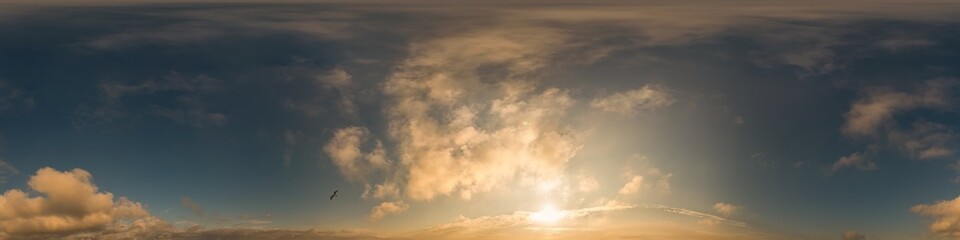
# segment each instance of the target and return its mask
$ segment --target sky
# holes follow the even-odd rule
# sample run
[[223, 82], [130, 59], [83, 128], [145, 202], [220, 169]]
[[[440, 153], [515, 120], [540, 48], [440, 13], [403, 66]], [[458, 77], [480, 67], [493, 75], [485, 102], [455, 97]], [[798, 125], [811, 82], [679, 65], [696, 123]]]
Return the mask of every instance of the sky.
[[485, 2], [471, 1], [45, 1], [0, 1], [0, 239], [746, 239], [960, 239], [960, 36], [960, 4], [947, 1], [590, 1]]

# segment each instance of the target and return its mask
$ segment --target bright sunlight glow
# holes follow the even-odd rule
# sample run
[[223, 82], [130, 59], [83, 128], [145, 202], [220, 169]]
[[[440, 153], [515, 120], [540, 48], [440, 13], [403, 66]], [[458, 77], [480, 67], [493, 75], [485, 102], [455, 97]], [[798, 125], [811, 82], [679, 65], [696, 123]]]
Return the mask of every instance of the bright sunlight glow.
[[538, 212], [532, 213], [529, 219], [535, 222], [542, 223], [546, 224], [555, 223], [563, 219], [564, 215], [563, 211], [558, 210], [552, 205], [547, 204]]

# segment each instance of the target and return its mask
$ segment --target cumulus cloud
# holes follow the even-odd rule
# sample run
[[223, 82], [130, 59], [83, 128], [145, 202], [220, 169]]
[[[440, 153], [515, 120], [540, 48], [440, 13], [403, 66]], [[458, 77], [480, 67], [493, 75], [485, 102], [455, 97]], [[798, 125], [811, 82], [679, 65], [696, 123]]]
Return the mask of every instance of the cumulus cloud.
[[933, 222], [929, 226], [929, 230], [936, 235], [952, 238], [960, 237], [960, 197], [950, 200], [945, 200], [932, 204], [922, 204], [916, 205], [911, 208], [911, 211], [917, 214], [933, 218]]
[[903, 92], [895, 91], [889, 88], [871, 88], [866, 91], [863, 97], [854, 102], [848, 112], [844, 115], [846, 122], [842, 128], [843, 133], [852, 136], [860, 136], [875, 135], [884, 124], [891, 124], [896, 114], [917, 109], [942, 109], [950, 107], [950, 91], [956, 85], [956, 81], [945, 79], [926, 80], [922, 85], [912, 92]]
[[407, 197], [418, 200], [428, 200], [438, 196], [453, 195], [469, 200], [474, 193], [488, 191], [505, 184], [517, 182], [533, 186], [542, 179], [556, 179], [562, 175], [566, 163], [582, 146], [577, 132], [560, 121], [574, 101], [566, 91], [553, 88], [537, 88], [537, 72], [549, 64], [548, 57], [559, 49], [565, 34], [548, 29], [522, 28], [478, 28], [474, 30], [412, 44], [410, 54], [384, 84], [383, 90], [387, 97], [388, 133], [395, 142], [400, 164], [399, 175], [402, 179], [392, 181], [402, 182], [403, 193]]
[[732, 215], [738, 212], [742, 209], [742, 207], [737, 205], [721, 202], [717, 202], [713, 207], [714, 210], [719, 213], [726, 216]]
[[865, 171], [873, 170], [877, 169], [876, 163], [867, 158], [863, 152], [856, 152], [846, 156], [842, 157], [830, 167], [830, 172], [835, 172], [845, 168], [854, 168]]
[[664, 87], [656, 85], [647, 85], [641, 88], [617, 93], [604, 97], [593, 99], [591, 103], [592, 107], [599, 110], [627, 115], [634, 115], [641, 112], [670, 105], [675, 101], [669, 91]]
[[854, 231], [847, 231], [842, 234], [841, 237], [842, 240], [866, 240], [866, 236], [863, 235], [858, 232]]
[[[365, 128], [356, 126], [338, 129], [334, 135], [324, 147], [323, 150], [330, 158], [335, 166], [337, 166], [343, 176], [349, 180], [358, 181], [365, 181], [368, 175], [378, 170], [387, 169], [391, 163], [387, 158], [385, 149], [380, 141], [371, 139], [370, 132]], [[374, 144], [370, 150], [366, 152], [362, 150], [364, 144], [370, 144]]]
[[204, 211], [203, 209], [199, 204], [195, 202], [190, 198], [186, 196], [182, 196], [180, 201], [181, 205], [182, 206], [190, 210], [194, 215], [198, 216], [202, 216], [204, 215]]
[[637, 176], [633, 176], [623, 187], [619, 188], [621, 189], [617, 192], [622, 195], [626, 195], [633, 194], [637, 192], [642, 188], [644, 184], [644, 180], [643, 176]]
[[400, 213], [406, 211], [410, 206], [402, 201], [396, 201], [394, 202], [384, 202], [379, 205], [374, 207], [371, 211], [367, 218], [367, 222], [376, 222], [382, 219], [387, 215]]
[[619, 189], [618, 194], [622, 196], [626, 196], [635, 194], [644, 189], [655, 189], [662, 193], [669, 193], [671, 190], [670, 180], [673, 174], [664, 172], [659, 168], [654, 166], [649, 159], [639, 154], [635, 154], [628, 159], [629, 164], [624, 175], [628, 181]]
[[378, 199], [395, 198], [401, 196], [400, 190], [396, 183], [392, 182], [385, 182], [387, 183], [377, 184], [372, 186], [369, 184], [365, 185], [365, 190], [362, 196], [364, 198], [374, 198]]
[[137, 221], [152, 218], [146, 209], [139, 203], [131, 201], [124, 197], [114, 198], [114, 194], [107, 192], [102, 192], [92, 183], [92, 175], [85, 170], [77, 169], [62, 172], [51, 168], [41, 168], [29, 179], [28, 186], [41, 196], [31, 196], [27, 192], [17, 189], [9, 190], [0, 196], [0, 232], [9, 236], [59, 236], [75, 233], [115, 229], [126, 226], [117, 222], [124, 221]]

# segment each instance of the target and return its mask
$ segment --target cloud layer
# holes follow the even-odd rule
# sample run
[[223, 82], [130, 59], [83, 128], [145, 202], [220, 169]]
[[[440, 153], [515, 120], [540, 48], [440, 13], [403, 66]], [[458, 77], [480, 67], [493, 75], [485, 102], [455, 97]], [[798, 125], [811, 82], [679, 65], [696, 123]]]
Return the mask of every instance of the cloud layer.
[[106, 192], [100, 192], [92, 182], [92, 177], [90, 173], [81, 169], [61, 172], [51, 168], [42, 168], [27, 182], [30, 188], [41, 196], [31, 196], [27, 193], [18, 189], [9, 190], [0, 196], [0, 231], [8, 236], [21, 236], [40, 235], [55, 236], [88, 231], [97, 231], [117, 226], [118, 221], [125, 220], [129, 221], [147, 219], [151, 216], [141, 204], [122, 197], [115, 199], [112, 193]]
[[929, 226], [929, 231], [937, 235], [944, 236], [950, 238], [955, 238], [960, 237], [960, 197], [950, 200], [945, 200], [932, 204], [921, 204], [913, 206], [911, 209], [914, 213], [932, 218], [933, 218], [933, 222]]

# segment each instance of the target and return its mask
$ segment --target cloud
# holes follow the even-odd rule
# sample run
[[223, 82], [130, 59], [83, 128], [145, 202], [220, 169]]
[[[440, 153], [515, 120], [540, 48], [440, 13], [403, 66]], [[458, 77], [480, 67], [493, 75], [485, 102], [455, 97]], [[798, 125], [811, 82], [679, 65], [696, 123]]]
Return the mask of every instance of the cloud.
[[887, 140], [891, 143], [898, 146], [905, 152], [917, 159], [931, 159], [948, 157], [953, 155], [955, 146], [956, 134], [952, 129], [945, 125], [921, 120], [915, 121], [910, 129], [904, 130], [898, 128], [888, 129]]
[[[524, 228], [536, 225], [535, 212], [523, 211], [516, 211], [511, 214], [484, 216], [473, 218], [460, 217], [455, 222], [439, 224], [428, 228], [421, 231], [412, 233], [410, 237], [430, 239], [434, 238], [457, 239], [472, 239], [480, 237], [502, 236], [514, 234], [518, 231], [524, 230]], [[594, 217], [611, 212], [620, 211], [631, 209], [637, 207], [632, 205], [626, 205], [612, 204], [578, 209], [559, 210], [562, 217], [562, 222], [574, 222], [581, 223], [585, 220], [590, 220]]]
[[830, 169], [830, 172], [835, 172], [845, 168], [855, 168], [864, 171], [868, 171], [877, 169], [876, 163], [868, 159], [863, 152], [856, 152], [846, 156], [842, 157], [834, 163]]
[[653, 85], [647, 85], [641, 88], [617, 93], [604, 97], [593, 99], [591, 103], [592, 107], [603, 111], [617, 113], [625, 115], [635, 115], [641, 112], [671, 105], [675, 101], [667, 89], [661, 86]]
[[625, 184], [618, 192], [621, 195], [628, 195], [633, 194], [637, 192], [642, 188], [644, 183], [643, 180], [643, 176], [633, 176], [630, 181]]
[[740, 211], [743, 207], [723, 202], [717, 202], [713, 207], [714, 210], [719, 213], [726, 216], [732, 215]]
[[18, 189], [9, 190], [0, 196], [0, 231], [8, 237], [25, 236], [61, 236], [74, 233], [109, 230], [115, 230], [125, 226], [117, 222], [122, 220], [137, 221], [151, 218], [151, 216], [141, 204], [122, 197], [115, 200], [113, 194], [106, 192], [99, 192], [97, 187], [92, 183], [92, 175], [87, 171], [80, 169], [61, 172], [51, 168], [41, 168], [29, 179], [28, 186], [41, 195], [32, 197], [27, 193]]
[[251, 228], [229, 228], [207, 229], [198, 226], [184, 229], [172, 228], [168, 226], [162, 227], [146, 223], [142, 226], [132, 225], [130, 230], [122, 232], [110, 232], [95, 234], [80, 234], [66, 239], [103, 239], [107, 240], [120, 239], [171, 239], [194, 240], [217, 239], [256, 240], [314, 240], [318, 239], [341, 240], [374, 240], [397, 239], [401, 238], [380, 237], [370, 231], [358, 230], [334, 230], [312, 229], [301, 230], [297, 229], [273, 229]]
[[202, 207], [191, 199], [191, 198], [184, 196], [182, 196], [180, 201], [181, 205], [182, 206], [190, 210], [194, 215], [198, 216], [202, 216], [204, 215], [204, 211]]
[[[562, 218], [557, 222], [546, 225], [533, 219], [537, 212], [518, 211], [508, 214], [485, 216], [470, 218], [461, 216], [453, 222], [440, 224], [403, 236], [415, 239], [529, 239], [534, 239], [549, 231], [551, 239], [610, 239], [625, 238], [678, 239], [786, 239], [775, 237], [763, 237], [752, 235], [735, 237], [721, 231], [722, 228], [701, 229], [695, 224], [688, 223], [698, 221], [709, 221], [718, 224], [740, 228], [737, 232], [742, 233], [747, 232], [749, 226], [744, 223], [709, 214], [686, 209], [659, 205], [630, 205], [612, 201], [607, 204], [577, 209], [558, 210]], [[671, 214], [685, 217], [676, 222], [668, 222], [635, 219], [626, 222], [622, 217], [642, 215], [642, 211], [652, 211], [648, 214]], [[691, 232], [708, 233], [714, 236], [689, 235]]]
[[315, 74], [315, 78], [322, 86], [334, 88], [343, 88], [351, 85], [352, 81], [352, 76], [344, 69], [339, 67], [316, 75]]
[[[205, 43], [230, 37], [254, 37], [282, 33], [296, 33], [318, 39], [337, 40], [343, 40], [351, 37], [359, 31], [348, 31], [353, 27], [360, 27], [361, 21], [353, 15], [342, 12], [313, 9], [314, 14], [306, 14], [298, 12], [290, 12], [289, 9], [264, 7], [254, 10], [247, 8], [227, 8], [207, 9], [200, 11], [193, 9], [168, 9], [164, 15], [150, 15], [150, 17], [161, 17], [171, 21], [158, 24], [139, 26], [133, 30], [126, 28], [118, 28], [122, 31], [109, 32], [81, 44], [87, 47], [97, 50], [115, 50], [148, 45], [163, 45], [178, 46]], [[346, 24], [347, 20], [351, 20], [353, 24]], [[268, 20], [262, 16], [272, 16]]]
[[8, 163], [2, 160], [0, 160], [0, 185], [6, 183], [8, 177], [11, 176], [15, 175], [19, 175], [19, 172], [15, 167]]
[[392, 198], [396, 198], [401, 196], [400, 190], [396, 183], [391, 182], [387, 182], [382, 184], [377, 184], [372, 186], [369, 184], [365, 185], [365, 190], [362, 196], [364, 198], [372, 198], [381, 199]]
[[299, 61], [289, 68], [285, 74], [290, 75], [289, 78], [296, 79], [305, 78], [306, 81], [295, 83], [304, 84], [306, 89], [312, 89], [316, 91], [303, 98], [289, 98], [285, 100], [284, 107], [304, 114], [310, 117], [317, 117], [330, 110], [347, 118], [357, 118], [359, 104], [372, 100], [373, 90], [364, 88], [354, 83], [353, 76], [343, 67], [320, 70]]
[[588, 193], [597, 190], [600, 186], [599, 182], [593, 177], [580, 175], [576, 178], [578, 179], [577, 188], [580, 192]]
[[[200, 99], [202, 95], [220, 90], [223, 86], [220, 80], [203, 75], [187, 77], [173, 71], [172, 73], [160, 79], [151, 79], [135, 83], [128, 83], [113, 81], [104, 81], [99, 85], [100, 99], [100, 105], [96, 107], [81, 105], [76, 112], [78, 126], [95, 126], [101, 124], [112, 125], [121, 121], [146, 116], [160, 116], [178, 123], [200, 127], [207, 125], [221, 125], [228, 119], [225, 114], [208, 110]], [[128, 102], [138, 102], [146, 99], [152, 100], [152, 105], [132, 107], [126, 106]]]
[[866, 240], [866, 236], [863, 235], [855, 231], [847, 231], [841, 235], [841, 239], [844, 240]]
[[661, 205], [642, 205], [642, 207], [647, 208], [656, 209], [667, 212], [688, 216], [698, 218], [706, 221], [712, 223], [720, 223], [729, 225], [733, 226], [744, 227], [748, 224], [738, 221], [732, 220], [722, 217], [705, 213], [687, 209], [681, 208], [672, 207]]
[[628, 180], [619, 190], [618, 194], [622, 196], [626, 196], [635, 194], [644, 189], [656, 189], [661, 193], [669, 193], [671, 190], [670, 180], [673, 174], [671, 173], [665, 173], [659, 168], [652, 165], [650, 160], [640, 154], [636, 154], [628, 158], [629, 165], [626, 168], [624, 175]]
[[376, 222], [382, 219], [387, 215], [400, 213], [406, 211], [410, 206], [402, 201], [397, 201], [395, 202], [384, 202], [377, 206], [373, 208], [367, 218], [367, 222]]
[[439, 196], [452, 195], [468, 200], [475, 193], [488, 191], [506, 184], [518, 183], [533, 187], [540, 181], [548, 181], [562, 176], [565, 165], [582, 146], [578, 131], [560, 121], [574, 102], [566, 90], [538, 87], [538, 72], [550, 64], [549, 57], [563, 47], [559, 45], [566, 37], [564, 33], [544, 28], [511, 27], [481, 28], [413, 43], [410, 48], [410, 56], [402, 62], [383, 85], [388, 123], [388, 132], [396, 147], [400, 165], [396, 175], [402, 178], [389, 180], [400, 183], [404, 196], [416, 200], [428, 200]]
[[96, 49], [114, 49], [151, 44], [158, 44], [181, 45], [185, 44], [205, 41], [221, 37], [226, 35], [226, 30], [208, 22], [193, 21], [191, 22], [181, 22], [147, 30], [140, 30], [116, 33], [100, 37], [85, 44], [87, 46]]
[[862, 97], [852, 104], [850, 111], [844, 115], [846, 122], [842, 128], [843, 133], [852, 136], [862, 136], [875, 135], [884, 124], [889, 124], [893, 121], [896, 114], [917, 109], [944, 109], [950, 107], [951, 97], [950, 91], [956, 85], [956, 81], [947, 79], [936, 79], [926, 81], [913, 92], [900, 92], [887, 88], [869, 88]]
[[899, 51], [909, 49], [928, 47], [937, 45], [937, 43], [929, 40], [916, 38], [904, 37], [899, 37], [895, 38], [887, 39], [877, 42], [877, 46], [890, 51]]
[[960, 237], [960, 197], [955, 199], [939, 201], [933, 204], [922, 204], [916, 205], [911, 208], [911, 211], [917, 214], [933, 218], [933, 222], [929, 225], [929, 231], [937, 235], [952, 238]]
[[380, 141], [371, 141], [374, 145], [372, 149], [365, 153], [361, 148], [363, 144], [371, 144], [370, 133], [366, 128], [360, 127], [349, 127], [338, 129], [334, 135], [322, 149], [330, 158], [335, 166], [337, 166], [343, 176], [349, 180], [358, 181], [365, 181], [367, 176], [375, 171], [387, 169], [391, 164], [386, 155], [385, 149]]
[[9, 85], [6, 81], [0, 80], [0, 112], [16, 107], [24, 107], [28, 108], [33, 107], [34, 103], [34, 99], [21, 89]]
[[914, 159], [932, 159], [950, 157], [955, 152], [956, 133], [948, 126], [919, 119], [907, 128], [901, 127], [896, 118], [897, 115], [922, 109], [948, 110], [953, 108], [953, 90], [957, 84], [957, 80], [940, 78], [925, 81], [911, 92], [895, 91], [890, 88], [880, 87], [868, 88], [861, 97], [852, 104], [850, 111], [844, 115], [846, 121], [841, 130], [845, 135], [852, 137], [869, 137], [870, 140], [875, 141], [867, 151], [855, 153], [841, 158], [831, 167], [830, 171], [835, 172], [843, 168], [852, 167], [862, 170], [876, 170], [876, 164], [868, 158], [869, 153], [876, 152], [879, 143], [885, 143], [896, 147]]
[[372, 102], [375, 94], [374, 90], [357, 84], [352, 75], [344, 67], [323, 68], [310, 65], [308, 61], [297, 58], [293, 66], [286, 67], [284, 73], [291, 83], [301, 88], [310, 90], [306, 96], [292, 96], [284, 100], [284, 107], [311, 117], [317, 117], [324, 113], [336, 113], [348, 118], [357, 118], [360, 104]]

